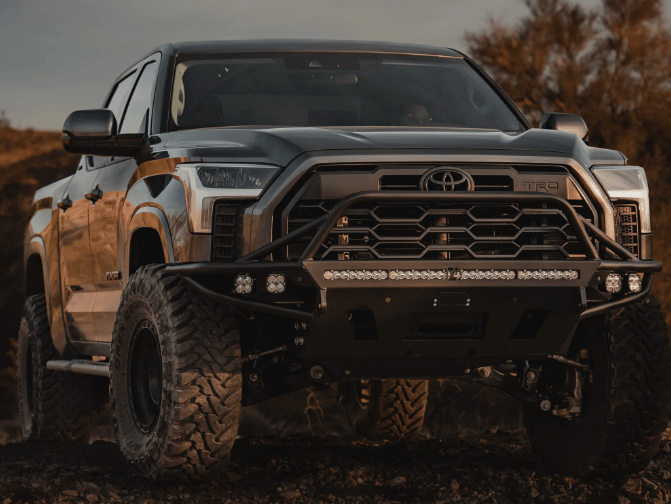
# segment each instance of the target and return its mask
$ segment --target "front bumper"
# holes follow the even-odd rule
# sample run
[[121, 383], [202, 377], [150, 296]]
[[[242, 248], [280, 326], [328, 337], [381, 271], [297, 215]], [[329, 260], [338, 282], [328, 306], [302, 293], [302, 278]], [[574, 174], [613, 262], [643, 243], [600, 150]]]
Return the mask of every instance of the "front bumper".
[[[318, 362], [322, 359], [341, 360], [343, 368], [358, 368], [347, 361], [357, 359], [374, 362], [445, 358], [480, 360], [526, 358], [545, 358], [551, 354], [564, 354], [580, 321], [644, 299], [650, 291], [653, 275], [663, 269], [659, 262], [639, 260], [587, 221], [582, 220], [568, 202], [553, 195], [532, 193], [424, 193], [366, 192], [346, 197], [327, 215], [262, 247], [233, 263], [207, 263], [172, 265], [166, 271], [183, 277], [186, 283], [206, 296], [241, 309], [268, 313], [294, 320], [295, 350], [301, 358]], [[584, 258], [558, 261], [486, 260], [415, 260], [316, 261], [311, 258], [347, 208], [356, 203], [381, 200], [392, 201], [490, 202], [494, 203], [535, 202], [558, 208], [563, 212], [584, 252]], [[264, 260], [282, 248], [316, 230], [316, 234], [299, 261], [272, 261]], [[255, 291], [246, 295], [232, 294], [233, 279], [242, 273], [254, 278]], [[609, 273], [619, 273], [625, 280], [621, 293], [609, 295], [599, 290]], [[265, 289], [267, 274], [285, 275], [288, 287], [284, 294], [271, 294]], [[640, 292], [628, 292], [626, 279], [630, 273], [644, 276]]]

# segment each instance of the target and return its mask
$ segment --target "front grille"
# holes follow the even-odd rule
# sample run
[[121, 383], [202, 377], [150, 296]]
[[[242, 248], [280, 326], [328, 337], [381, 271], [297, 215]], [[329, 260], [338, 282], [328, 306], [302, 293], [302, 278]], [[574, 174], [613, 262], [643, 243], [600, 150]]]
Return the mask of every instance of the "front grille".
[[219, 204], [215, 206], [213, 222], [213, 239], [212, 262], [229, 262], [235, 260], [237, 255], [237, 243], [239, 234], [240, 216], [241, 207], [237, 205], [227, 205]]
[[639, 257], [639, 245], [640, 241], [637, 208], [637, 204], [615, 204], [616, 214], [617, 241], [625, 248], [635, 256]]
[[[550, 208], [535, 208], [521, 205], [481, 204], [472, 205], [431, 203], [427, 204], [374, 204], [349, 209], [318, 251], [315, 259], [504, 259], [555, 260], [584, 256], [565, 217], [559, 210]], [[291, 212], [289, 232], [329, 211], [338, 201], [301, 201]], [[289, 259], [298, 259], [310, 240], [309, 236], [288, 246]]]
[[[490, 259], [556, 260], [585, 257], [564, 214], [557, 209], [538, 204], [518, 204], [386, 203], [363, 205], [348, 209], [315, 255], [315, 259], [331, 260], [358, 259]], [[303, 189], [276, 214], [282, 222], [282, 234], [286, 234], [326, 214], [340, 199], [357, 190], [404, 191], [418, 191], [423, 176], [433, 166], [419, 165], [394, 167], [379, 165], [364, 170], [361, 166], [336, 168], [330, 167], [306, 181]], [[594, 209], [582, 196], [573, 180], [564, 167], [547, 167], [547, 172], [541, 171], [543, 167], [489, 166], [458, 166], [472, 177], [475, 192], [507, 192], [518, 191], [551, 192], [567, 199], [579, 215], [596, 224]], [[294, 260], [299, 258], [315, 234], [311, 233], [287, 247], [284, 257]]]

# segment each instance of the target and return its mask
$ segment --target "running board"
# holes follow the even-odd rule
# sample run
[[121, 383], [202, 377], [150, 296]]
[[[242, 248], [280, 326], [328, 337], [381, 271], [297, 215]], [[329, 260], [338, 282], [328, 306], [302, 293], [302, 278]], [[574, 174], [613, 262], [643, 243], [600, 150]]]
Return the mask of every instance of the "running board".
[[105, 377], [110, 377], [109, 362], [96, 362], [85, 360], [52, 360], [47, 362], [47, 369], [55, 371], [61, 371]]

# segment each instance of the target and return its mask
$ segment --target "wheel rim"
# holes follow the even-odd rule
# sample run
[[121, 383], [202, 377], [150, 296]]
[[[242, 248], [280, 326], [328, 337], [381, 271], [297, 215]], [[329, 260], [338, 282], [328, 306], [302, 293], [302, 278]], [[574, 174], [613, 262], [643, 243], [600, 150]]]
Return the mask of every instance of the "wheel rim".
[[136, 423], [141, 430], [147, 432], [152, 430], [158, 418], [162, 393], [162, 362], [158, 337], [155, 327], [150, 322], [144, 321], [136, 330], [131, 347], [130, 356], [129, 383], [132, 407]]
[[33, 389], [34, 385], [33, 376], [33, 346], [32, 342], [28, 342], [25, 358], [25, 369], [24, 378], [25, 382], [24, 389], [24, 397], [28, 410], [31, 415], [33, 414], [33, 396], [34, 392]]

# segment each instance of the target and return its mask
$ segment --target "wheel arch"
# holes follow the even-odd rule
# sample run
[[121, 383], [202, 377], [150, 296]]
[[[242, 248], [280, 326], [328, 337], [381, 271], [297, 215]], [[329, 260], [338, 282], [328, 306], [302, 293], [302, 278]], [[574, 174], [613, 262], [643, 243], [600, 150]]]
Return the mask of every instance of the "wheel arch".
[[50, 326], [52, 321], [51, 304], [51, 298], [48, 278], [49, 278], [48, 264], [46, 260], [46, 248], [43, 239], [39, 236], [34, 236], [28, 243], [25, 250], [24, 271], [24, 285], [26, 297], [38, 294], [45, 294], [49, 322]]
[[154, 207], [147, 206], [139, 209], [131, 219], [128, 234], [130, 238], [127, 245], [125, 266], [127, 274], [124, 278], [129, 278], [139, 267], [149, 264], [174, 263], [174, 255], [172, 239], [168, 222], [165, 215], [161, 209]]

